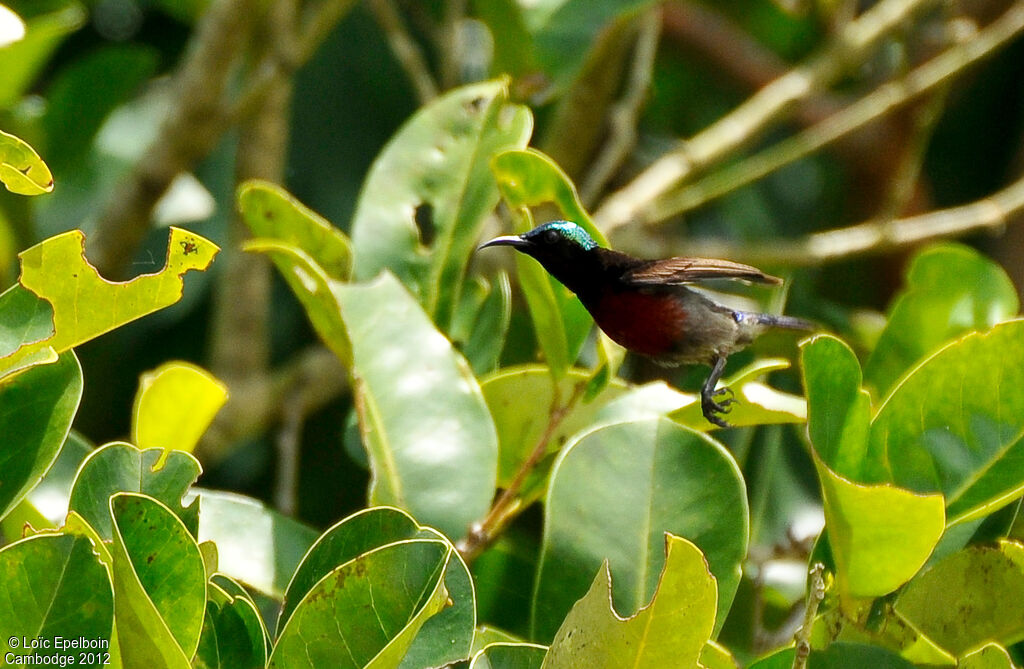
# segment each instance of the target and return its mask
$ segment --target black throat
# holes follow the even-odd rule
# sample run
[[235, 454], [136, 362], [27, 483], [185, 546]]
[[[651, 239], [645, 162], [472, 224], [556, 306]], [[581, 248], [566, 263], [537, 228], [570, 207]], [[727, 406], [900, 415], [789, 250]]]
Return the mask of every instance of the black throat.
[[559, 253], [551, 253], [549, 249], [539, 249], [540, 253], [530, 253], [548, 272], [575, 294], [586, 305], [594, 304], [602, 293], [622, 287], [621, 277], [624, 272], [645, 262], [623, 253], [600, 247], [586, 249], [575, 247], [559, 249]]

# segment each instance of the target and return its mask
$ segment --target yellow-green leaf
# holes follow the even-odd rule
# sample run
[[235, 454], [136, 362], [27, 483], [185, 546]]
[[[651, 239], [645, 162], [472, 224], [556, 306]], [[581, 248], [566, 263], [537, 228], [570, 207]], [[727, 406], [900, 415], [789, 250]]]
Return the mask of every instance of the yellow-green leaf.
[[910, 579], [923, 565], [939, 540], [945, 526], [944, 498], [938, 494], [919, 494], [887, 484], [861, 485], [839, 476], [815, 456], [823, 493], [826, 523], [837, 571], [837, 578], [841, 595], [852, 597], [875, 597], [891, 592]]
[[201, 436], [228, 398], [227, 387], [210, 373], [197, 366], [183, 362], [170, 362], [142, 375], [133, 410], [132, 441], [141, 449], [159, 448], [168, 451], [173, 449], [191, 452]]
[[163, 270], [140, 276], [126, 282], [111, 282], [102, 278], [83, 255], [84, 234], [79, 230], [73, 230], [48, 239], [22, 252], [20, 284], [52, 306], [54, 331], [51, 337], [22, 346], [5, 358], [0, 358], [0, 376], [26, 356], [34, 354], [41, 348], [48, 347], [60, 353], [122, 325], [175, 303], [182, 297], [183, 275], [190, 270], [206, 270], [219, 250], [215, 244], [191, 232], [172, 227], [170, 231], [166, 264]]
[[611, 605], [611, 576], [607, 561], [586, 595], [576, 603], [558, 630], [543, 664], [543, 669], [568, 669], [578, 667], [695, 667], [714, 628], [717, 602], [717, 585], [699, 549], [687, 540], [666, 533], [666, 559], [660, 582], [651, 603], [626, 620], [618, 616]]
[[958, 663], [958, 669], [1016, 669], [1006, 649], [997, 643], [989, 643], [963, 656]]
[[53, 179], [49, 169], [32, 147], [17, 137], [0, 131], [0, 180], [11, 192], [24, 195], [36, 195], [53, 191]]

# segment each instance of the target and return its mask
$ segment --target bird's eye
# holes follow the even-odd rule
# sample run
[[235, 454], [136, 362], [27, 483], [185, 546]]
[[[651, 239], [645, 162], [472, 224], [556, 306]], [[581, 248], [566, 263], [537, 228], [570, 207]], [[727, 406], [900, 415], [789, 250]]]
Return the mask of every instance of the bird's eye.
[[545, 242], [550, 243], [555, 243], [559, 240], [560, 236], [558, 232], [554, 230], [549, 230], [545, 232], [544, 237]]

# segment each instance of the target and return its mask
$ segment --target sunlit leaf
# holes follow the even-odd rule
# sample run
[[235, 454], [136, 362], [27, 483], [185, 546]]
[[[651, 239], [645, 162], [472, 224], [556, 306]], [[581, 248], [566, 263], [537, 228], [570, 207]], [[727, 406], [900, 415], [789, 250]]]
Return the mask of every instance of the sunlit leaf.
[[824, 499], [825, 519], [837, 571], [836, 576], [842, 596], [871, 597], [887, 594], [906, 582], [922, 567], [936, 545], [945, 527], [944, 501], [941, 495], [922, 495], [887, 484], [861, 485], [843, 478], [816, 459]]
[[548, 648], [541, 645], [522, 643], [497, 642], [486, 646], [474, 654], [469, 669], [541, 669], [544, 658]]
[[[781, 360], [770, 359], [755, 362], [723, 381], [721, 386], [732, 389], [737, 401], [727, 416], [728, 424], [736, 427], [756, 425], [795, 423], [803, 422], [806, 418], [806, 403], [801, 397], [780, 391], [756, 380], [767, 373], [788, 368], [789, 362]], [[695, 430], [708, 431], [716, 428], [703, 416], [698, 395], [689, 395], [689, 402], [669, 414], [670, 419]]]
[[1016, 289], [1004, 270], [996, 263], [966, 246], [949, 243], [927, 247], [912, 260], [907, 271], [906, 284], [892, 304], [886, 326], [865, 367], [866, 383], [883, 396], [911, 366], [948, 341], [972, 330], [985, 330], [1016, 315], [1019, 307]]
[[176, 450], [191, 452], [200, 438], [228, 397], [227, 387], [208, 372], [192, 364], [181, 362], [170, 362], [142, 375], [133, 410], [132, 439], [136, 446], [142, 450], [157, 448], [167, 451]]
[[747, 552], [748, 509], [744, 483], [734, 459], [716, 440], [660, 417], [603, 426], [585, 433], [564, 449], [553, 470], [545, 505], [544, 535], [534, 599], [533, 638], [540, 641], [549, 640], [574, 602], [586, 592], [595, 572], [606, 558], [615, 579], [614, 597], [616, 610], [627, 616], [650, 600], [663, 564], [663, 532], [687, 538], [701, 549], [718, 583], [720, 621], [728, 611], [740, 579], [740, 564]]
[[53, 189], [53, 178], [50, 170], [34, 150], [24, 141], [0, 130], [0, 180], [10, 192], [25, 195], [37, 195], [49, 192]]
[[450, 544], [439, 540], [411, 540], [386, 545], [338, 566], [320, 579], [299, 604], [279, 635], [269, 667], [307, 667], [314, 669], [325, 666], [354, 669], [396, 667], [424, 623], [446, 605], [447, 595], [444, 585], [444, 572], [452, 551]]
[[355, 257], [355, 278], [362, 280], [373, 278], [387, 267], [419, 298], [429, 315], [447, 332], [458, 302], [467, 262], [478, 240], [485, 218], [497, 204], [498, 193], [488, 168], [491, 157], [506, 149], [525, 146], [532, 129], [532, 116], [527, 108], [509, 102], [506, 81], [500, 80], [469, 85], [453, 90], [420, 110], [398, 131], [374, 162], [363, 188], [352, 225], [352, 238]]
[[606, 561], [590, 589], [572, 608], [556, 634], [543, 664], [544, 669], [570, 669], [583, 666], [649, 667], [696, 666], [705, 644], [710, 638], [715, 625], [717, 589], [716, 583], [700, 550], [689, 541], [667, 534], [664, 566], [651, 601], [626, 620], [618, 614], [612, 604], [612, 574]]
[[964, 655], [958, 664], [958, 669], [1016, 669], [1006, 649], [997, 643], [989, 643]]
[[986, 515], [1019, 497], [1024, 491], [1024, 469], [1016, 465], [1024, 455], [1024, 375], [1024, 319], [999, 324], [987, 332], [969, 334], [937, 351], [903, 379], [879, 408], [871, 426], [869, 459], [887, 464], [888, 471], [881, 474], [899, 486], [920, 492], [942, 492], [946, 498], [948, 523], [954, 523]]
[[485, 515], [494, 494], [497, 465], [497, 435], [479, 387], [463, 358], [453, 350], [449, 341], [435, 328], [417, 302], [393, 276], [387, 273], [369, 285], [334, 285], [352, 345], [354, 386], [362, 434], [370, 456], [373, 479], [370, 494], [371, 503], [393, 505], [408, 510], [418, 521], [438, 529], [453, 539], [463, 536], [470, 524]]
[[990, 640], [1008, 645], [1024, 639], [1024, 610], [1020, 605], [1024, 592], [1024, 546], [1016, 542], [1002, 541], [995, 546], [971, 546], [936, 563], [908, 584], [896, 601], [896, 610], [908, 619], [942, 647], [954, 654], [959, 655]]
[[[287, 623], [299, 603], [319, 581], [337, 567], [385, 545], [412, 539], [445, 539], [436, 530], [419, 526], [406, 512], [388, 507], [378, 507], [361, 511], [341, 521], [318, 538], [304, 558], [289, 584], [277, 626], [280, 631]], [[450, 603], [444, 610], [427, 620], [403, 659], [402, 667], [440, 666], [467, 657], [472, 644], [475, 619], [473, 588], [468, 568], [454, 551], [445, 571], [444, 580]]]
[[197, 497], [200, 509], [198, 539], [202, 542], [215, 541], [218, 552], [219, 570], [261, 592], [280, 600], [283, 596], [289, 581], [306, 552], [317, 536], [316, 531], [267, 507], [255, 499], [232, 493], [192, 488], [192, 493]]
[[351, 271], [352, 259], [351, 244], [347, 236], [322, 217], [305, 206], [280, 186], [260, 180], [250, 180], [240, 186], [238, 192], [238, 207], [254, 238], [274, 240], [299, 249], [315, 262], [329, 278], [336, 280], [348, 280]]
[[171, 227], [166, 265], [164, 269], [152, 274], [143, 275], [122, 283], [109, 282], [102, 278], [83, 256], [83, 233], [77, 229], [48, 239], [18, 254], [21, 260], [21, 285], [51, 305], [53, 314], [53, 336], [21, 347], [0, 361], [0, 376], [23, 356], [29, 355], [44, 347], [49, 347], [60, 353], [131, 321], [175, 303], [182, 297], [183, 275], [190, 270], [206, 270], [218, 250], [215, 245], [199, 236], [181, 229]]

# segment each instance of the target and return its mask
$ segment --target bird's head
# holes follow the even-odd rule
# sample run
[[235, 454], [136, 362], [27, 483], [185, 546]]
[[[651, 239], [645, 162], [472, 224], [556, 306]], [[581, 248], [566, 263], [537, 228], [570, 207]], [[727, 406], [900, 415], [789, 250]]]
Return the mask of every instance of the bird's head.
[[553, 221], [539, 226], [522, 235], [514, 235], [497, 237], [481, 245], [479, 249], [494, 246], [509, 246], [536, 259], [550, 272], [557, 275], [557, 268], [563, 265], [577, 263], [598, 245], [582, 227], [572, 221]]

